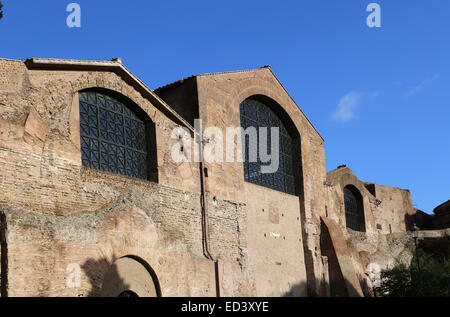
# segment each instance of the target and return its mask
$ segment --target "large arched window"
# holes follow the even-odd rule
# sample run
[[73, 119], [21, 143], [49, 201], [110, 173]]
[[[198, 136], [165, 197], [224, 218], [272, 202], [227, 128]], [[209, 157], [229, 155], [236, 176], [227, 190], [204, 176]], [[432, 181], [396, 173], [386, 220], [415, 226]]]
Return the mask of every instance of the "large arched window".
[[149, 175], [148, 170], [149, 165], [148, 160], [148, 152], [147, 127], [145, 122], [127, 105], [113, 97], [97, 91], [81, 91], [79, 95], [81, 149], [83, 166], [143, 179], [148, 179]]
[[[244, 134], [245, 138], [243, 138], [244, 165], [245, 181], [266, 187], [283, 192], [294, 195], [296, 194], [293, 161], [293, 140], [284, 124], [277, 114], [268, 106], [264, 103], [258, 100], [250, 98], [241, 103], [240, 108], [241, 127], [245, 130], [251, 127], [256, 128], [257, 134], [257, 140], [251, 140], [249, 134]], [[271, 146], [271, 139], [270, 128], [275, 127], [279, 127], [279, 167], [277, 171], [273, 173], [261, 173], [261, 165], [267, 165], [267, 163], [262, 163], [259, 154], [259, 128], [264, 128], [267, 127], [267, 148], [270, 153]], [[249, 150], [251, 142], [257, 142], [255, 147], [257, 151], [257, 162], [250, 162]]]
[[346, 227], [353, 230], [358, 231], [365, 232], [365, 223], [362, 197], [359, 191], [353, 186], [349, 185], [344, 188], [345, 215], [346, 219]]

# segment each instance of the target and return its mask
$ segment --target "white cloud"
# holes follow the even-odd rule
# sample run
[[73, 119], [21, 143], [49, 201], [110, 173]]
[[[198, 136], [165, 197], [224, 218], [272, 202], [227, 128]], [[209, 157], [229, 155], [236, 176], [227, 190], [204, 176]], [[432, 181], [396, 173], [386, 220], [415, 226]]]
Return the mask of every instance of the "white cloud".
[[347, 122], [355, 118], [356, 116], [355, 112], [360, 105], [361, 104], [361, 100], [364, 95], [364, 93], [352, 91], [341, 98], [337, 107], [332, 117], [333, 120], [341, 122]]
[[428, 78], [426, 79], [419, 84], [408, 91], [405, 94], [406, 97], [410, 97], [420, 92], [427, 86], [439, 79], [439, 74], [438, 76], [437, 74], [430, 78]]

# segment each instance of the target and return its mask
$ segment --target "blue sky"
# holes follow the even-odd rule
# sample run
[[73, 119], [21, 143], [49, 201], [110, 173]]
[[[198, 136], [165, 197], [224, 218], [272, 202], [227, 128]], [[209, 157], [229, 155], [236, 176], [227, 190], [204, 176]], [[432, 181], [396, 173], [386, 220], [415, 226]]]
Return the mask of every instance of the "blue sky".
[[[255, 1], [251, 0], [205, 1], [132, 1], [78, 0], [82, 10], [82, 28], [67, 28], [65, 7], [72, 1], [50, 0], [3, 0], [5, 17], [0, 21], [0, 57], [19, 59], [43, 57], [86, 59], [109, 59], [120, 56], [127, 67], [150, 87], [154, 88], [193, 74], [254, 68], [269, 65], [324, 138], [328, 171], [346, 163], [361, 180], [410, 189], [415, 206], [427, 212], [450, 198], [450, 134], [449, 130], [450, 108], [450, 0], [399, 0], [393, 1], [337, 0]], [[381, 4], [382, 28], [368, 28], [366, 24], [366, 7], [371, 1]]]

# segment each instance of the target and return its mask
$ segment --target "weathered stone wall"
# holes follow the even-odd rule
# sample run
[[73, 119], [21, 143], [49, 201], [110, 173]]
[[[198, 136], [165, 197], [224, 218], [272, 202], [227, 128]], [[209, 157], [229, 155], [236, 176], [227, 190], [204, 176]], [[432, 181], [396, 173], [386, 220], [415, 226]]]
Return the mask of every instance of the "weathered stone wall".
[[406, 231], [405, 221], [408, 215], [414, 214], [414, 210], [409, 190], [374, 184], [370, 184], [371, 188], [375, 190], [375, 196], [364, 186], [367, 184], [357, 179], [357, 178], [349, 168], [343, 167], [332, 171], [328, 173], [325, 187], [328, 199], [327, 204], [328, 216], [338, 222], [344, 229], [346, 226], [344, 196], [343, 188], [349, 185], [353, 185], [361, 193], [363, 200], [366, 233], [374, 233], [387, 234]]
[[352, 261], [358, 278], [359, 278], [361, 286], [366, 296], [373, 296], [373, 287], [376, 286], [382, 270], [389, 268], [399, 262], [409, 264], [413, 256], [414, 244], [411, 234], [407, 232], [399, 232], [391, 234], [369, 233], [356, 232], [351, 230], [344, 230], [348, 247], [351, 253]]
[[247, 230], [243, 233], [247, 236], [249, 261], [256, 284], [256, 293], [261, 296], [306, 295], [309, 285], [309, 293], [313, 295], [318, 293], [321, 271], [320, 243], [319, 239], [320, 227], [319, 215], [326, 203], [323, 193], [323, 183], [326, 177], [324, 147], [322, 138], [282, 86], [268, 67], [254, 70], [202, 75], [196, 76], [198, 93], [199, 113], [205, 127], [219, 127], [225, 136], [225, 127], [240, 127], [240, 119], [239, 106], [245, 99], [257, 95], [268, 97], [277, 104], [292, 122], [301, 139], [301, 166], [302, 170], [300, 196], [294, 196], [245, 182], [242, 163], [236, 162], [215, 162], [205, 164], [208, 169], [207, 189], [210, 194], [220, 198], [240, 202], [247, 205]]
[[267, 190], [260, 186], [246, 182], [247, 202], [248, 206], [247, 210], [249, 222], [246, 234], [248, 238], [248, 250], [249, 264], [252, 269], [258, 296], [307, 296], [307, 289], [306, 270], [303, 249], [299, 200], [298, 197]]
[[[412, 257], [412, 239], [410, 233], [406, 233], [406, 226], [405, 222], [408, 216], [414, 213], [410, 192], [407, 190], [363, 182], [358, 179], [348, 167], [342, 167], [328, 173], [325, 188], [327, 195], [327, 216], [337, 222], [345, 237], [347, 246], [351, 254], [352, 264], [366, 296], [372, 295], [373, 284], [380, 271], [392, 265], [397, 261], [408, 263]], [[366, 232], [356, 232], [346, 227], [344, 196], [343, 189], [348, 185], [352, 185], [361, 193], [363, 201], [365, 224]]]
[[[176, 140], [171, 139], [171, 133], [176, 124], [166, 117], [147, 99], [115, 73], [99, 71], [52, 71], [27, 69], [23, 61], [0, 60], [0, 210], [5, 213], [8, 224], [7, 234], [9, 255], [9, 296], [98, 296], [106, 269], [117, 259], [128, 255], [139, 256], [152, 267], [158, 278], [163, 296], [215, 296], [214, 263], [203, 257], [199, 173], [197, 164], [177, 164], [171, 160], [170, 151]], [[78, 91], [93, 87], [106, 88], [120, 93], [139, 105], [156, 125], [156, 130], [159, 182], [155, 183], [82, 167], [79, 137]], [[245, 229], [245, 204], [208, 196], [207, 200], [210, 206], [211, 249], [220, 256], [222, 268], [236, 262], [234, 278], [221, 281], [223, 293], [234, 296], [254, 294], [248, 276], [245, 238], [242, 233]], [[66, 266], [74, 262], [81, 266], [82, 279], [80, 287], [71, 288], [66, 285]]]
[[[362, 287], [366, 296], [373, 296], [373, 286], [377, 284], [380, 272], [385, 269], [391, 268], [398, 263], [410, 264], [414, 254], [415, 248], [413, 236], [411, 232], [399, 232], [390, 234], [370, 233], [357, 232], [349, 230], [344, 231], [346, 238], [348, 247], [351, 253], [353, 263]], [[437, 254], [442, 251], [442, 254], [448, 255], [450, 250], [449, 244], [450, 236], [450, 229], [445, 230], [427, 230], [419, 232], [417, 241], [418, 247], [431, 251]]]
[[[414, 214], [409, 191], [372, 184], [369, 189], [347, 167], [326, 174], [323, 140], [280, 83], [269, 68], [195, 76], [178, 90], [177, 85], [160, 92], [190, 124], [198, 113], [205, 127], [213, 126], [223, 129], [240, 126], [239, 104], [251, 96], [264, 96], [277, 104], [300, 136], [299, 195], [290, 195], [245, 182], [242, 162], [213, 162], [205, 164], [208, 174], [205, 181], [209, 251], [218, 264], [206, 259], [204, 250], [199, 163], [192, 162], [175, 163], [171, 157], [172, 146], [179, 140], [172, 138], [172, 131], [178, 125], [160, 110], [154, 99], [146, 97], [119, 73], [95, 69], [48, 70], [28, 69], [24, 61], [0, 60], [0, 211], [6, 215], [7, 229], [9, 296], [100, 296], [104, 276], [118, 259], [127, 256], [137, 257], [149, 265], [156, 274], [163, 296], [216, 296], [217, 281], [221, 296], [298, 296], [327, 294], [328, 261], [320, 252], [321, 216], [334, 220], [346, 239], [354, 270], [361, 282], [375, 264], [386, 265], [394, 258], [409, 256], [406, 250], [410, 243], [405, 232], [405, 216]], [[158, 182], [141, 180], [83, 167], [81, 160], [78, 92], [87, 88], [103, 88], [122, 94], [140, 107], [155, 124]], [[362, 193], [367, 233], [358, 233], [346, 229], [343, 188], [350, 183]], [[80, 287], [69, 287], [67, 266], [74, 263], [81, 266], [81, 283]], [[193, 144], [191, 134], [187, 139]]]

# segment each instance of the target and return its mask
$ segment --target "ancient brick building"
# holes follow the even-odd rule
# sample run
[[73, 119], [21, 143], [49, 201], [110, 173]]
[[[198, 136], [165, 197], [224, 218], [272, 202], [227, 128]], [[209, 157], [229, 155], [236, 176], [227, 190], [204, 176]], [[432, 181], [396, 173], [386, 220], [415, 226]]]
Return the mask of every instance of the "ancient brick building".
[[[328, 296], [355, 296], [370, 295], [370, 276], [399, 257], [410, 258], [411, 237], [406, 233], [408, 216], [415, 214], [409, 191], [360, 181], [346, 166], [326, 174], [324, 140], [269, 68], [193, 76], [152, 91], [117, 59], [110, 61], [84, 61], [49, 59], [10, 60], [0, 59], [0, 175], [1, 251], [1, 287], [3, 296]], [[201, 118], [204, 127], [235, 127], [270, 124], [280, 127], [282, 171], [264, 176], [254, 171], [254, 165], [243, 162], [219, 162], [173, 161], [173, 147], [181, 142], [180, 153], [200, 139], [193, 128], [196, 118]], [[177, 126], [184, 127], [187, 135], [174, 135]], [[218, 140], [202, 139], [205, 148]], [[237, 147], [239, 136], [232, 141]]]

